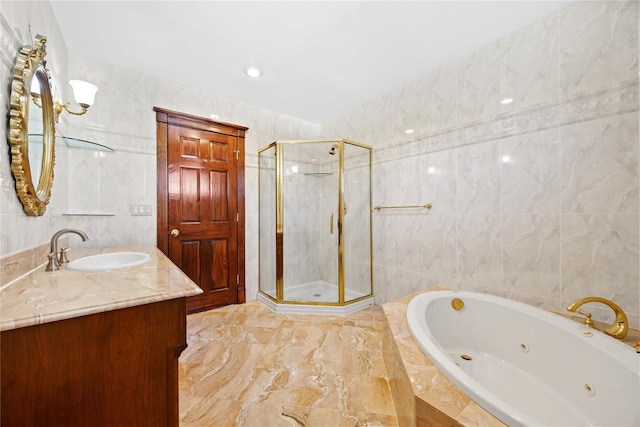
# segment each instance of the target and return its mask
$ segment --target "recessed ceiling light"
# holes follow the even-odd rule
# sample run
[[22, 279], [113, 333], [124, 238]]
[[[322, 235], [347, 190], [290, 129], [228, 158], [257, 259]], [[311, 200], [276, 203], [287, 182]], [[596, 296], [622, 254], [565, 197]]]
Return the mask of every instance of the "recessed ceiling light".
[[405, 132], [407, 134], [411, 134], [415, 131], [412, 129], [406, 129]]
[[261, 70], [255, 67], [250, 67], [246, 69], [245, 70], [245, 74], [250, 77], [253, 78], [258, 78], [262, 76], [262, 74]]
[[513, 99], [511, 98], [506, 98], [502, 100], [501, 103], [502, 104], [504, 105], [509, 104], [513, 102]]

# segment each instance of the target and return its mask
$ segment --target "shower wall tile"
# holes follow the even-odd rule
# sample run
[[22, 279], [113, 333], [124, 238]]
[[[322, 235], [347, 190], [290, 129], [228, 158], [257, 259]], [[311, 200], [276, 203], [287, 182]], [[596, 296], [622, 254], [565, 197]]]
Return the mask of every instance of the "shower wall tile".
[[[244, 172], [245, 192], [245, 208], [247, 212], [247, 215], [258, 215], [258, 168], [251, 166], [252, 167], [245, 166]], [[155, 167], [153, 170], [155, 171]]]
[[[343, 138], [350, 138], [358, 142], [364, 143], [372, 146], [375, 142], [375, 137], [374, 132], [370, 124], [371, 120], [371, 117], [365, 109], [358, 109], [353, 111], [353, 115], [350, 119], [354, 129], [351, 136], [345, 132]], [[322, 133], [328, 137], [334, 137], [343, 135], [343, 132], [325, 133], [323, 126]]]
[[[346, 126], [347, 123], [353, 123], [353, 126], [360, 128], [360, 132], [363, 132], [366, 127], [366, 122], [361, 120], [356, 123], [351, 122], [350, 114], [355, 112], [348, 112], [350, 113], [338, 117], [326, 122], [322, 125], [322, 129], [323, 135], [329, 138], [333, 138], [338, 135], [346, 135], [345, 138], [353, 138], [353, 133], [347, 135]], [[362, 117], [364, 115], [360, 113], [358, 117]], [[362, 110], [355, 110], [361, 112]]]
[[457, 170], [456, 165], [456, 158], [454, 150], [446, 150], [427, 154], [419, 157], [416, 178], [416, 184], [419, 184], [421, 191], [419, 197], [415, 200], [415, 204], [432, 203], [431, 213], [436, 214], [454, 214], [456, 210], [457, 184], [456, 175]]
[[396, 198], [399, 192], [398, 189], [399, 187], [395, 185], [396, 179], [396, 162], [380, 162], [373, 165], [373, 174], [372, 178], [373, 182], [373, 201], [374, 205], [392, 205], [396, 204]]
[[[136, 227], [134, 221], [123, 221], [120, 215], [111, 217], [101, 218], [99, 222], [99, 245], [104, 247], [124, 245], [128, 241], [136, 236]], [[95, 242], [90, 244], [95, 245]]]
[[352, 206], [349, 213], [353, 215], [346, 214], [344, 221], [344, 228], [345, 232], [344, 245], [344, 252], [350, 261], [363, 263], [370, 262], [371, 256], [371, 249], [368, 243], [370, 239], [370, 221], [363, 215], [367, 215], [369, 210], [368, 207], [358, 209], [358, 207]]
[[368, 118], [367, 125], [371, 133], [371, 142], [360, 141], [375, 147], [388, 144], [393, 141], [394, 126], [393, 126], [395, 114], [393, 100], [390, 95], [383, 95], [365, 106], [365, 113]]
[[157, 212], [157, 159], [155, 155], [151, 156], [143, 156], [144, 168], [144, 189], [143, 194], [145, 203], [152, 205], [153, 213], [156, 214]]
[[502, 285], [502, 225], [499, 215], [459, 215], [458, 220], [458, 255], [459, 285], [460, 289], [484, 291], [495, 288], [501, 289]]
[[558, 313], [562, 313], [566, 311], [566, 305], [563, 305], [559, 299], [547, 298], [546, 297], [534, 294], [516, 292], [506, 289], [503, 293], [503, 297], [528, 304], [537, 307], [548, 310], [554, 311]]
[[569, 213], [602, 213], [606, 212], [625, 213], [638, 213], [638, 113], [630, 114], [573, 125], [561, 129], [560, 137], [561, 141], [562, 176], [561, 180], [562, 198], [562, 211]]
[[6, 255], [17, 253], [18, 243], [18, 237], [14, 235], [17, 228], [17, 215], [2, 213], [0, 216], [0, 251]]
[[99, 212], [100, 208], [100, 173], [101, 169], [100, 162], [97, 151], [77, 149], [67, 149], [69, 156], [69, 180], [70, 184], [69, 193], [69, 208], [70, 212]]
[[457, 244], [458, 234], [456, 219], [454, 215], [438, 215], [430, 213], [421, 217], [422, 225], [418, 239], [418, 245], [420, 246], [422, 259], [421, 264], [421, 271], [428, 276], [433, 276], [443, 278], [448, 278], [451, 282], [456, 283], [457, 279], [457, 262], [458, 256], [457, 252], [458, 248]]
[[639, 292], [638, 239], [639, 217], [636, 213], [631, 215], [609, 214], [563, 214], [561, 236], [562, 282], [561, 295], [563, 304], [567, 304], [578, 298], [590, 295], [595, 295], [613, 300], [630, 314], [635, 315], [640, 311], [638, 304]]
[[376, 266], [393, 267], [396, 260], [393, 242], [394, 242], [394, 233], [393, 226], [394, 216], [384, 211], [380, 211], [374, 214], [373, 222], [374, 226], [374, 234], [373, 238], [374, 244], [374, 261]]
[[458, 149], [456, 162], [457, 168], [457, 212], [463, 214], [482, 214], [499, 213], [501, 205], [501, 182], [500, 169], [501, 165], [500, 146], [499, 142], [493, 141], [488, 143], [469, 146]]
[[458, 98], [457, 107], [457, 120], [459, 124], [473, 122], [486, 119], [494, 116], [500, 112], [500, 78], [499, 43], [493, 43], [472, 53], [471, 56], [461, 61], [457, 75]]
[[392, 224], [394, 253], [397, 261], [394, 265], [396, 268], [418, 272], [422, 272], [422, 247], [421, 243], [423, 232], [423, 224], [422, 215], [418, 214], [407, 214], [409, 213], [395, 216]]
[[[101, 203], [100, 210], [106, 212], [113, 211], [119, 216], [130, 216], [130, 205], [140, 203], [147, 202], [144, 185], [145, 181], [145, 155], [116, 152], [117, 153], [108, 153], [102, 158], [101, 167], [101, 187], [104, 187], [99, 194], [101, 197]], [[124, 183], [122, 177], [126, 173], [128, 178]]]
[[560, 106], [560, 114], [558, 123], [564, 125], [593, 120], [606, 117], [610, 117], [626, 113], [637, 111], [639, 98], [637, 81], [623, 83], [617, 86], [612, 87], [599, 91], [563, 101]]
[[629, 81], [637, 81], [638, 73], [638, 1], [600, 1], [598, 2], [586, 2], [578, 7], [570, 7], [561, 13], [560, 36], [560, 88], [564, 98], [570, 99], [585, 93], [608, 88]]
[[415, 156], [403, 158], [393, 162], [394, 173], [393, 178], [396, 189], [393, 196], [393, 205], [414, 205], [423, 204], [422, 199], [424, 181], [419, 178], [421, 171], [419, 167], [420, 163], [420, 158]]
[[[640, 293], [638, 242], [639, 213], [638, 180], [638, 36], [638, 2], [581, 2], [495, 42], [454, 63], [434, 71], [351, 112], [351, 118], [359, 112], [377, 123], [370, 129], [378, 135], [384, 126], [394, 130], [391, 140], [378, 141], [374, 151], [374, 205], [433, 203], [433, 208], [416, 221], [402, 209], [374, 213], [375, 260], [376, 272], [384, 268], [384, 280], [376, 285], [377, 301], [411, 294], [416, 282], [487, 292], [561, 311], [571, 299], [591, 293], [624, 302], [630, 320], [639, 327]], [[417, 93], [423, 94], [422, 133], [398, 134], [413, 115], [406, 106], [417, 105]], [[594, 307], [594, 312], [605, 319], [609, 309]], [[500, 104], [507, 96], [515, 100], [510, 104]], [[412, 256], [421, 251], [420, 263]], [[386, 117], [370, 114], [385, 111]]]
[[371, 291], [371, 263], [369, 262], [364, 263], [359, 261], [348, 262], [345, 268], [345, 290], [348, 290], [356, 292], [360, 295], [369, 295]]
[[510, 104], [501, 104], [501, 110], [505, 112], [532, 108], [536, 108], [540, 105], [553, 104], [557, 103], [559, 95], [558, 40], [559, 24], [560, 18], [557, 14], [547, 19], [536, 23], [500, 40], [500, 101], [507, 99], [513, 99]]
[[504, 215], [502, 219], [504, 249], [502, 262], [503, 268], [505, 292], [529, 293], [546, 298], [560, 299], [560, 215]]
[[502, 213], [560, 213], [560, 148], [558, 130], [553, 129], [545, 131], [507, 138], [501, 141], [502, 181]]
[[404, 295], [405, 287], [401, 284], [395, 285], [394, 269], [389, 266], [379, 265], [376, 260], [374, 268], [374, 295], [377, 306], [382, 304], [382, 303], [396, 299]]
[[423, 121], [425, 105], [429, 98], [429, 94], [425, 92], [428, 88], [421, 79], [417, 79], [403, 86], [390, 94], [396, 104], [393, 123], [394, 127], [393, 135], [402, 135], [406, 130], [410, 129], [417, 134], [421, 134], [425, 132]]
[[426, 133], [438, 132], [447, 129], [455, 128], [457, 121], [457, 104], [458, 100], [457, 91], [457, 87], [458, 69], [460, 64], [456, 63], [447, 65], [422, 78], [422, 90], [426, 95], [423, 121], [424, 131]]
[[392, 301], [404, 296], [406, 296], [403, 291], [407, 288], [410, 292], [410, 294], [414, 293], [421, 289], [435, 285], [434, 281], [430, 281], [424, 274], [414, 271], [399, 269], [393, 269], [394, 283], [394, 288], [384, 295], [384, 301]]

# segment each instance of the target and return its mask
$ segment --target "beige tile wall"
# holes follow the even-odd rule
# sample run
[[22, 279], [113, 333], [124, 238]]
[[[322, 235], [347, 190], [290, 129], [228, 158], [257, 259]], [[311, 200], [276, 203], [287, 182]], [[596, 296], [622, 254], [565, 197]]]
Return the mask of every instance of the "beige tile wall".
[[[411, 205], [433, 203], [433, 210], [376, 212], [374, 218], [376, 301], [390, 301], [436, 284], [454, 288], [488, 292], [560, 311], [573, 299], [593, 293], [614, 300], [626, 310], [634, 327], [640, 323], [638, 131], [638, 3], [634, 1], [580, 2], [349, 112], [323, 124], [323, 131], [374, 144], [374, 205]], [[603, 320], [609, 316], [608, 309], [593, 308]], [[410, 128], [415, 132], [409, 136], [403, 131]]]

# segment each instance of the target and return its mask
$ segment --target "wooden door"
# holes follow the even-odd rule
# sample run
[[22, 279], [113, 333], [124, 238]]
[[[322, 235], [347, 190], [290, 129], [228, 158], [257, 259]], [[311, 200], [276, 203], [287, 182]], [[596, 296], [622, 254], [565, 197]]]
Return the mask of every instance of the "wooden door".
[[203, 289], [204, 293], [187, 299], [187, 311], [192, 312], [199, 311], [222, 305], [244, 302], [244, 132], [247, 128], [212, 121], [156, 108], [158, 131], [158, 247], [197, 284]]

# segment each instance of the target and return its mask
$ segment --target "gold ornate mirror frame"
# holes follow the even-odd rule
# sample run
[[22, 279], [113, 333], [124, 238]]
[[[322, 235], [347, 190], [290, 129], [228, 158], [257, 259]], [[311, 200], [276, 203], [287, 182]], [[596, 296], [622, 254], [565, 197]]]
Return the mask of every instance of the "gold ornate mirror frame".
[[[34, 46], [25, 46], [20, 49], [13, 72], [13, 77], [11, 87], [9, 129], [9, 141], [11, 148], [11, 167], [16, 185], [16, 191], [26, 213], [31, 216], [43, 216], [50, 198], [53, 180], [55, 137], [53, 106], [49, 76], [44, 58], [46, 54], [46, 36], [36, 35]], [[29, 146], [29, 120], [30, 106], [32, 102], [39, 109], [34, 111], [42, 114], [42, 147], [41, 164], [30, 164], [29, 155], [29, 149], [37, 149], [37, 145]], [[33, 79], [36, 79], [39, 86], [39, 95], [35, 92], [31, 94]], [[39, 177], [35, 183], [31, 177], [35, 175]], [[34, 158], [40, 158], [39, 153]]]

